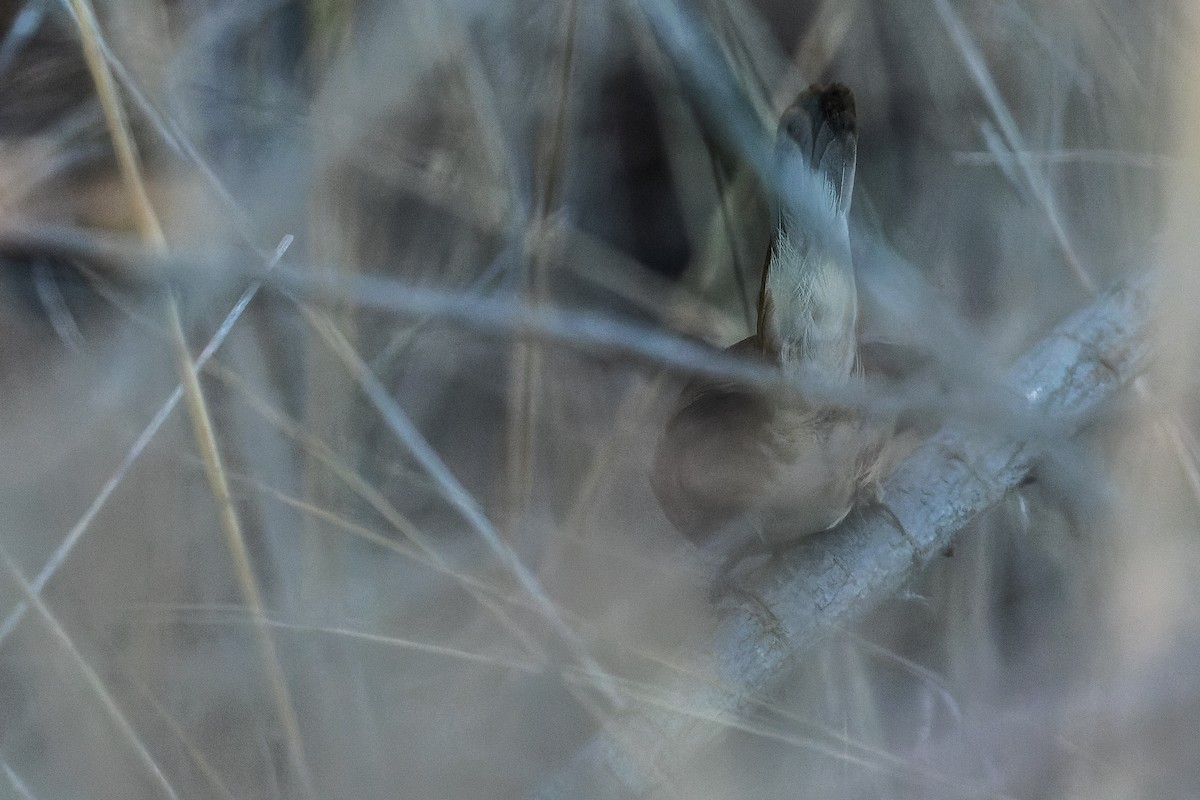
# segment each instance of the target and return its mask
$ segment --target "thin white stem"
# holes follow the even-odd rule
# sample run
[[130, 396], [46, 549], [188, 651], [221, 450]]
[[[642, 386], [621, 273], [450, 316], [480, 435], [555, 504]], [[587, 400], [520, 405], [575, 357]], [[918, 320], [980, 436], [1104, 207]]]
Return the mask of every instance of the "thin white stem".
[[611, 681], [606, 672], [590, 654], [579, 636], [564, 620], [536, 577], [502, 538], [473, 497], [454, 475], [409, 417], [392, 397], [329, 318], [298, 301], [296, 306], [309, 324], [343, 362], [390, 429], [441, 489], [445, 497], [514, 577], [521, 588], [535, 603], [540, 613], [565, 642], [583, 667], [591, 674], [602, 693], [617, 709], [623, 705], [623, 700], [611, 687]]
[[[183, 385], [178, 384], [141, 432], [78, 521], [72, 527], [31, 582], [35, 593], [41, 593], [47, 583], [65, 562], [67, 558], [165, 423], [183, 397]], [[253, 282], [241, 295], [204, 348], [195, 359], [193, 369], [201, 370], [224, 342], [244, 311], [261, 287], [261, 282]], [[0, 624], [0, 646], [7, 639], [28, 609], [24, 602], [19, 602]], [[267, 264], [268, 271], [275, 267], [294, 239], [289, 235], [282, 239]]]
[[114, 725], [129, 745], [151, 779], [166, 797], [177, 800], [178, 796], [171, 784], [97, 673], [78, 650], [65, 630], [39, 596], [9, 554], [6, 548], [0, 547], [0, 561], [23, 595], [26, 602], [35, 612], [57, 644], [76, 667]]

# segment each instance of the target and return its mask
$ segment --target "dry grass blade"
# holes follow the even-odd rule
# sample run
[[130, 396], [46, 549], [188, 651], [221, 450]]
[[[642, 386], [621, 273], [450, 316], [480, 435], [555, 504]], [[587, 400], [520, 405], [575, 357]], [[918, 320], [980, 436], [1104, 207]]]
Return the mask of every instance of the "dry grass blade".
[[[205, 470], [240, 587], [247, 603], [254, 612], [261, 615], [264, 607], [238, 516], [233, 504], [210, 412], [198, 379], [197, 369], [186, 340], [177, 302], [173, 294], [168, 297], [166, 313], [196, 444], [205, 463]], [[90, 4], [85, 0], [69, 0], [81, 36], [86, 60], [98, 92], [126, 190], [132, 203], [140, 234], [153, 249], [165, 254], [167, 243], [161, 225], [147, 194], [134, 140], [112, 75], [100, 44], [101, 34]], [[289, 757], [297, 778], [306, 796], [313, 796], [312, 779], [306, 764], [299, 723], [286, 682], [286, 678], [268, 631], [259, 627], [256, 637], [289, 749]]]
[[81, 654], [65, 630], [42, 600], [5, 549], [0, 546], [0, 559], [9, 575], [16, 583], [25, 599], [55, 641], [83, 678], [120, 734], [126, 741], [152, 780], [167, 798], [177, 800], [178, 795], [168, 779], [109, 691], [102, 679]]
[[280, 499], [359, 535], [375, 544], [416, 559], [460, 583], [467, 592], [519, 641], [532, 658], [545, 659], [546, 655], [534, 638], [487, 594], [497, 594], [496, 587], [486, 586], [452, 567], [442, 555], [436, 543], [391, 503], [373, 486], [341, 460], [331, 448], [254, 394], [249, 386], [235, 373], [220, 365], [216, 365], [210, 369], [218, 378], [238, 391], [258, 414], [304, 448], [306, 452], [371, 507], [396, 531], [414, 544], [414, 548], [400, 545], [314, 505], [297, 500], [264, 486], [258, 487]]
[[486, 517], [475, 500], [455, 478], [431, 446], [396, 402], [383, 387], [328, 317], [297, 301], [296, 307], [332, 351], [337, 355], [382, 416], [389, 427], [423, 468], [441, 488], [447, 500], [458, 512], [516, 580], [518, 584], [536, 605], [538, 611], [562, 639], [573, 656], [594, 679], [600, 692], [616, 709], [622, 706], [622, 699], [610, 686], [610, 679], [603, 668], [588, 652], [586, 646], [579, 636], [563, 619], [552, 599], [547, 596], [536, 576], [527, 568]]
[[[264, 618], [265, 606], [230, 491], [229, 482], [192, 359], [182, 338], [182, 328], [176, 304], [172, 301], [169, 305], [169, 319], [176, 344], [177, 357], [184, 380], [184, 396], [188, 401], [194, 436], [201, 455], [209, 485], [216, 502], [226, 545], [232, 559], [239, 586], [246, 603], [255, 618]], [[304, 754], [300, 724], [288, 688], [286, 675], [269, 631], [265, 625], [255, 626], [255, 636], [268, 682], [271, 688], [285, 737], [288, 741], [292, 765], [306, 793], [311, 796], [313, 789]]]
[[[31, 583], [35, 592], [41, 592], [49, 580], [59, 569], [141, 455], [160, 430], [184, 396], [184, 386], [179, 384], [139, 434], [117, 467], [110, 475], [78, 521], [71, 528]], [[224, 341], [262, 284], [256, 282], [244, 291], [194, 362], [193, 369], [202, 369]], [[8, 637], [21, 619], [27, 607], [21, 602], [0, 622], [0, 644]], [[267, 265], [268, 270], [275, 266], [291, 244], [291, 237], [286, 237], [279, 244]]]
[[[264, 620], [270, 628], [288, 632], [318, 634], [442, 657], [467, 664], [494, 667], [531, 673], [539, 672], [543, 667], [538, 663], [504, 656], [476, 653], [452, 647], [341, 627], [333, 627], [268, 619]], [[232, 620], [246, 624], [253, 624], [253, 620]], [[212, 624], [229, 624], [227, 620]]]
[[[885, 773], [915, 782], [929, 782], [969, 796], [994, 800], [1014, 800], [1012, 795], [994, 791], [983, 785], [972, 783], [928, 769], [892, 754], [864, 747], [861, 743], [831, 731], [823, 731], [821, 737], [777, 731], [764, 722], [744, 716], [712, 715], [710, 709], [693, 707], [686, 704], [687, 697], [671, 696], [658, 686], [646, 686], [623, 680], [620, 685], [630, 698], [648, 708], [702, 725], [723, 733], [740, 732], [782, 743], [791, 748], [816, 752], [827, 757], [870, 770]], [[663, 765], [646, 761], [641, 768], [659, 770]], [[665, 798], [674, 794], [669, 790], [662, 793]], [[620, 736], [621, 732], [612, 730], [611, 735]], [[660, 796], [651, 792], [648, 797]], [[637, 759], [636, 751], [630, 751]]]
[[178, 740], [217, 796], [229, 800], [234, 800], [234, 795], [225, 784], [218, 771], [201, 750], [197, 748], [181, 725], [158, 700], [148, 686], [135, 677], [133, 682], [146, 698], [165, 725]]
[[1018, 125], [1004, 102], [981, 54], [973, 42], [970, 34], [947, 0], [935, 0], [936, 8], [970, 72], [984, 96], [999, 126], [1009, 150], [1013, 155], [1030, 191], [1041, 206], [1071, 272], [1089, 294], [1095, 294], [1098, 286], [1082, 263], [1070, 241], [1062, 222], [1061, 215], [1046, 178], [1033, 170], [1033, 161], [1023, 156], [1027, 151]]
[[[1058, 207], [1046, 178], [1034, 171], [1034, 159], [1028, 157], [1024, 139], [1010, 111], [1005, 104], [986, 64], [963, 23], [946, 0], [934, 0], [941, 17], [1000, 127], [1008, 148], [1031, 192], [1042, 207], [1070, 271], [1089, 294], [1095, 295], [1097, 288], [1095, 281], [1079, 257], [1067, 234]], [[1172, 411], [1157, 411], [1156, 415], [1160, 428], [1170, 443], [1196, 500], [1200, 504], [1200, 464], [1183, 439], [1183, 427]], [[1154, 394], [1145, 377], [1139, 376], [1134, 383], [1137, 394], [1148, 407], [1155, 408]]]

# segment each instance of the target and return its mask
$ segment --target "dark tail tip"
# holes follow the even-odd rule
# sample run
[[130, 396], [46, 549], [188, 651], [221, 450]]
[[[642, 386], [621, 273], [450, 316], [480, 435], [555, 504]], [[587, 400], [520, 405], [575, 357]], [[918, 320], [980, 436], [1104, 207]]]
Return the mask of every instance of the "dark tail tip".
[[833, 83], [825, 87], [811, 85], [808, 90], [819, 110], [818, 118], [824, 120], [836, 134], [857, 132], [857, 119], [853, 92], [843, 83]]
[[818, 144], [840, 139], [844, 140], [856, 138], [857, 132], [857, 117], [853, 92], [845, 84], [833, 83], [826, 86], [814, 84], [800, 94], [782, 115], [780, 125], [780, 135], [786, 135], [798, 144], [806, 155], [820, 156], [811, 149]]

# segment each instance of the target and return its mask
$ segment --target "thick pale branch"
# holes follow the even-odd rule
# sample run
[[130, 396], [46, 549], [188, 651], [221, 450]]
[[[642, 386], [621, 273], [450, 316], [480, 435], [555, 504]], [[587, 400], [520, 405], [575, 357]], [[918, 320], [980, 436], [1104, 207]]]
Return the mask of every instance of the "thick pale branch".
[[722, 732], [724, 724], [751, 710], [756, 699], [791, 674], [800, 653], [831, 629], [845, 627], [882, 600], [895, 595], [929, 560], [946, 548], [959, 531], [1018, 484], [1044, 449], [1074, 432], [1146, 365], [1149, 355], [1147, 286], [1143, 281], [1108, 291], [1086, 308], [1072, 315], [1027, 353], [1010, 371], [1013, 402], [1028, 423], [1019, 436], [944, 428], [904, 461], [883, 485], [883, 504], [856, 515], [837, 530], [809, 539], [728, 595], [721, 604], [722, 618], [710, 644], [720, 688], [682, 678], [673, 686], [663, 686], [664, 706], [687, 712], [642, 707], [617, 717], [534, 795], [541, 798], [618, 797], [668, 795], [672, 768]]

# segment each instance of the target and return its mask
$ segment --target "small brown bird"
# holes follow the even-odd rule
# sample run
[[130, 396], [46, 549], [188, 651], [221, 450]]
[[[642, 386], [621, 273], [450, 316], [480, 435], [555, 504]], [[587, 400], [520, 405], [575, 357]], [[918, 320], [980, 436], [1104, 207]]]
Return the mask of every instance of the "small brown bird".
[[[846, 516], [863, 486], [869, 484], [886, 431], [855, 408], [824, 404], [795, 396], [772, 396], [738, 383], [702, 378], [684, 387], [658, 446], [652, 478], [653, 488], [672, 524], [700, 545], [737, 518], [750, 519], [762, 544], [773, 547], [832, 527]], [[811, 86], [781, 116], [775, 150], [778, 201], [776, 225], [761, 283], [756, 334], [732, 346], [728, 351], [777, 365], [793, 383], [835, 390], [847, 385], [858, 369], [857, 296], [847, 223], [856, 163], [857, 125], [853, 95], [845, 85]]]

